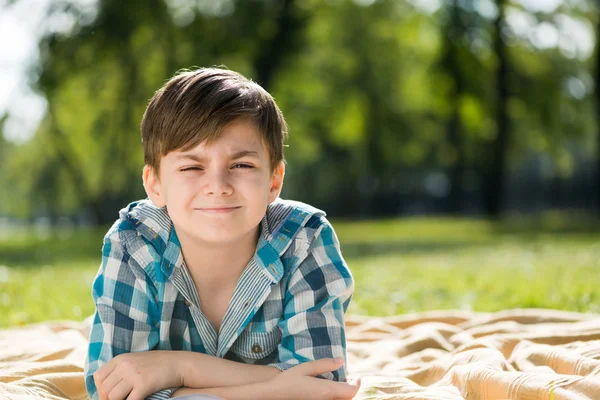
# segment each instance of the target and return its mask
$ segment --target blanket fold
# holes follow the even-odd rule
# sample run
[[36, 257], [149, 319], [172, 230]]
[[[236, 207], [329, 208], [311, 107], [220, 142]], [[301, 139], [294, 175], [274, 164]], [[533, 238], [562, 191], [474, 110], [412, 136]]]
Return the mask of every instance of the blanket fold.
[[362, 376], [363, 385], [357, 399], [374, 399], [422, 400], [431, 399], [520, 399], [527, 400], [600, 399], [600, 315], [577, 313], [553, 310], [526, 309], [522, 310], [508, 310], [495, 313], [474, 313], [453, 311], [421, 313], [382, 318], [349, 317], [347, 328], [349, 374]]

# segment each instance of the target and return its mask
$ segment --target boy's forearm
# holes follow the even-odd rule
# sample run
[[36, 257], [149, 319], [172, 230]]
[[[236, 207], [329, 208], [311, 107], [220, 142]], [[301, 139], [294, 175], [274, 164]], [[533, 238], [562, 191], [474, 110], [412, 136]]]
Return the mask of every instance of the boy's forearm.
[[178, 351], [176, 357], [176, 365], [180, 369], [184, 387], [193, 388], [207, 388], [224, 387], [244, 385], [267, 381], [282, 373], [277, 368], [268, 366], [246, 364], [228, 360], [200, 353], [188, 351]]
[[179, 389], [170, 397], [198, 394], [206, 394], [220, 397], [227, 400], [254, 400], [258, 399], [265, 400], [278, 400], [277, 397], [269, 387], [268, 382], [257, 382], [259, 383], [254, 383], [235, 386], [219, 387], [196, 389], [185, 387]]

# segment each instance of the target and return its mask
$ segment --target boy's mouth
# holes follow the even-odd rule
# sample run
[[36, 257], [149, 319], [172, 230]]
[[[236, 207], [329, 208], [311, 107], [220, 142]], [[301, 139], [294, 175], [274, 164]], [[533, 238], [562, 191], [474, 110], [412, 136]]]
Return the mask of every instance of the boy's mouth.
[[218, 207], [206, 207], [196, 208], [196, 211], [197, 210], [209, 213], [226, 213], [231, 212], [240, 208], [242, 208], [240, 206], [230, 207], [216, 206]]

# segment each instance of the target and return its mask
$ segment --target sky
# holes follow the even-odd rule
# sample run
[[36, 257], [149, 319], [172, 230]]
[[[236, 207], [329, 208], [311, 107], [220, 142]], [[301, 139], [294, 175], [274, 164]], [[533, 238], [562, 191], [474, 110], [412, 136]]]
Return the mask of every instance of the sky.
[[[45, 114], [47, 104], [45, 99], [30, 88], [28, 81], [39, 62], [38, 38], [50, 31], [68, 32], [75, 22], [66, 15], [56, 15], [51, 19], [46, 18], [49, 5], [54, 0], [18, 0], [8, 7], [8, 0], [0, 0], [0, 115], [9, 114], [4, 127], [4, 135], [8, 140], [18, 143], [25, 142], [31, 138]], [[594, 45], [594, 28], [588, 23], [584, 23], [566, 15], [557, 16], [554, 24], [546, 23], [538, 24], [531, 14], [512, 8], [506, 15], [508, 23], [517, 36], [527, 39], [533, 46], [544, 49], [558, 46], [567, 57], [587, 58], [592, 54]], [[513, 0], [529, 11], [553, 12], [564, 0]], [[497, 11], [493, 0], [478, 0], [475, 4], [480, 14], [492, 19]], [[95, 14], [96, 0], [66, 0], [83, 10], [91, 19]], [[435, 12], [445, 0], [409, 0], [426, 12]], [[354, 0], [362, 4], [376, 1], [374, 0]], [[577, 3], [584, 4], [583, 0], [567, 0], [572, 4]], [[476, 0], [461, 0], [471, 2]]]

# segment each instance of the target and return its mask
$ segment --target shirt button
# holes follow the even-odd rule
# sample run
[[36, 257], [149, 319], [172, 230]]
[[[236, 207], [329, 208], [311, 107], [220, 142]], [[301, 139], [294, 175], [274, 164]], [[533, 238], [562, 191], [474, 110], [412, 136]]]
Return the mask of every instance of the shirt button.
[[185, 305], [188, 307], [192, 306], [191, 305], [190, 301], [186, 300], [185, 301]]
[[253, 353], [257, 354], [262, 352], [262, 347], [257, 343], [255, 343], [252, 347], [251, 349]]

